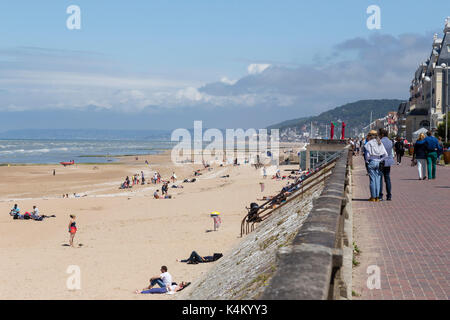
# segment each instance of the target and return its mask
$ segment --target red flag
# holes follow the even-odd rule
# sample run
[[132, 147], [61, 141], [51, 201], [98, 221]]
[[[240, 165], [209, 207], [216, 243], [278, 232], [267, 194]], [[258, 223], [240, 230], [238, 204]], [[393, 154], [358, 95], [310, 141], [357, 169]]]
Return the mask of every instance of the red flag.
[[334, 134], [334, 127], [335, 127], [333, 122], [331, 122], [331, 126], [330, 139], [333, 140]]
[[341, 139], [344, 140], [345, 138], [345, 129], [346, 125], [343, 121], [342, 126], [342, 135]]

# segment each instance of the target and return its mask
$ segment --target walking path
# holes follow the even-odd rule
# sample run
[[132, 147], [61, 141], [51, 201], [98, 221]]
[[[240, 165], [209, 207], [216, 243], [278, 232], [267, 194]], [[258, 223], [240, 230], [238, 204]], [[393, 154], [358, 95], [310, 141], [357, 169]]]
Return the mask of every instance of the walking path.
[[[404, 158], [402, 165], [394, 165], [391, 169], [392, 191], [393, 201], [371, 202], [367, 201], [370, 196], [369, 185], [369, 178], [366, 174], [363, 158], [357, 155], [353, 160], [354, 165], [353, 176], [353, 212], [354, 240], [361, 253], [356, 259], [361, 264], [353, 269], [353, 291], [357, 294], [352, 299], [450, 299], [450, 167], [437, 166], [436, 180], [418, 180], [417, 167], [410, 167], [410, 158]], [[370, 290], [367, 285], [368, 278], [373, 281], [373, 269], [368, 275], [367, 268], [374, 265], [379, 267], [381, 288]]]

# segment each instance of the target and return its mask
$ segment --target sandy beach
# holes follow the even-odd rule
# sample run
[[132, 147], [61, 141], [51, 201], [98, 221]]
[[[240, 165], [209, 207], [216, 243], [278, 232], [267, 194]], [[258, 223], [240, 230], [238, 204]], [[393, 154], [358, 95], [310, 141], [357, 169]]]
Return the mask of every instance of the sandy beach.
[[[175, 259], [186, 259], [194, 249], [201, 255], [226, 254], [240, 239], [240, 223], [246, 212], [245, 207], [257, 199], [277, 193], [289, 181], [283, 180], [262, 179], [261, 171], [249, 166], [213, 165], [211, 170], [203, 169], [201, 165], [188, 164], [175, 167], [171, 162], [169, 153], [157, 155], [121, 158], [121, 162], [101, 165], [90, 164], [65, 167], [53, 165], [0, 166], [0, 178], [3, 182], [0, 187], [0, 243], [2, 255], [0, 262], [0, 299], [173, 299], [171, 295], [137, 295], [133, 292], [148, 285], [149, 278], [159, 274], [160, 265], [167, 265], [174, 281], [194, 281], [209, 269], [214, 263], [191, 265], [179, 262]], [[174, 170], [183, 189], [168, 188], [174, 199], [153, 199], [153, 192], [162, 185], [149, 184], [136, 186], [131, 189], [118, 190], [125, 177], [142, 171], [149, 183], [153, 171], [159, 171], [163, 179], [169, 179]], [[33, 205], [37, 205], [41, 214], [57, 216], [40, 222], [29, 220], [13, 220], [8, 213], [16, 202], [23, 213], [32, 210]], [[79, 266], [81, 273], [81, 290], [68, 290], [66, 283], [71, 274], [67, 273], [68, 266]], [[70, 214], [75, 214], [78, 230], [75, 239], [76, 248], [68, 247], [69, 234], [67, 229]], [[209, 214], [213, 211], [221, 212], [222, 224], [218, 232], [213, 232], [213, 221]], [[202, 174], [195, 183], [181, 183], [186, 178], [194, 178], [193, 171], [202, 168]], [[293, 165], [280, 167], [284, 175], [284, 170], [298, 167]], [[265, 182], [265, 191], [261, 192], [259, 182]], [[69, 194], [69, 199], [62, 198], [62, 194]]]

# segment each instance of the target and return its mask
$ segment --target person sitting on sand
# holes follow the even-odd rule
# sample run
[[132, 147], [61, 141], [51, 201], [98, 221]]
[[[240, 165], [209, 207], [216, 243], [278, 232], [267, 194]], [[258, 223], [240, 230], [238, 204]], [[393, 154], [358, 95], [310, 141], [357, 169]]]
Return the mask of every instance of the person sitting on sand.
[[182, 290], [191, 284], [189, 283], [191, 282], [181, 282], [178, 286], [176, 283], [172, 283], [168, 288], [155, 288], [149, 289], [137, 290], [134, 292], [137, 294], [163, 294], [165, 293], [170, 294], [174, 294], [174, 293]]
[[20, 210], [17, 204], [15, 204], [13, 208], [12, 208], [10, 212], [10, 216], [20, 215]]
[[199, 176], [203, 174], [199, 172], [201, 171], [200, 170], [196, 170], [195, 172], [194, 170], [194, 176]]
[[155, 194], [153, 195], [155, 199], [160, 199], [159, 192], [158, 194], [159, 190], [157, 190], [153, 193]]
[[162, 195], [165, 196], [163, 195], [168, 195], [168, 182], [166, 183], [164, 183], [161, 189], [162, 191]]
[[200, 256], [196, 251], [192, 251], [192, 252], [189, 258], [188, 259], [180, 260], [177, 259], [178, 262], [186, 262], [189, 264], [194, 264], [212, 262], [216, 261], [219, 259], [224, 255], [220, 253], [214, 253], [214, 255], [212, 256]]
[[35, 220], [39, 220], [40, 218], [39, 213], [39, 209], [38, 211], [37, 205], [36, 207], [34, 204], [32, 213], [31, 217]]
[[165, 288], [165, 289], [169, 288], [172, 284], [172, 277], [168, 270], [167, 266], [163, 265], [160, 270], [162, 274], [152, 277], [150, 280], [150, 285], [142, 290], [149, 290], [153, 288], [156, 284], [158, 284], [160, 288]]

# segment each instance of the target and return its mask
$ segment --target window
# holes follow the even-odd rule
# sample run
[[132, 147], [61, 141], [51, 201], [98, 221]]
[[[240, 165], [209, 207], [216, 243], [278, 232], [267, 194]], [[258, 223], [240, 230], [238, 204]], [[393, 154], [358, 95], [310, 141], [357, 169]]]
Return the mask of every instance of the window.
[[450, 45], [447, 45], [447, 49], [450, 54]]

